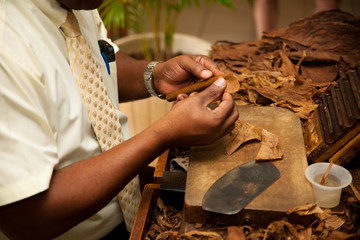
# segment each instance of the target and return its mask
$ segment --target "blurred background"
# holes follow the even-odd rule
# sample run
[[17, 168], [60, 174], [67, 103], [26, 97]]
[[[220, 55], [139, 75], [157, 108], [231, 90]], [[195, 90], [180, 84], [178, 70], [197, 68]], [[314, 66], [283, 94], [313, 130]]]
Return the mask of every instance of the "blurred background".
[[[179, 18], [178, 27], [179, 32], [191, 34], [209, 41], [213, 43], [219, 40], [226, 40], [236, 42], [248, 41], [257, 39], [253, 15], [253, 8], [249, 2], [245, 0], [232, 0], [235, 6], [235, 10], [216, 4], [209, 5], [200, 0], [202, 8], [201, 10], [194, 8], [190, 9], [186, 8]], [[278, 21], [277, 28], [282, 28], [287, 26], [292, 22], [298, 19], [312, 14], [314, 10], [315, 4], [315, 0], [278, 0]], [[342, 11], [348, 12], [356, 16], [360, 16], [360, 0], [340, 0], [339, 7]]]
[[[175, 32], [178, 33], [192, 36], [191, 42], [184, 38], [175, 39], [173, 48], [181, 47], [180, 51], [187, 53], [202, 54], [208, 54], [211, 48], [211, 44], [223, 40], [234, 42], [241, 42], [252, 41], [258, 39], [256, 32], [254, 17], [254, 0], [159, 0], [153, 0], [149, 1], [143, 0], [105, 0], [104, 3], [108, 4], [106, 8], [100, 9], [103, 19], [108, 16], [109, 22], [113, 23], [115, 19], [127, 19], [129, 26], [119, 31], [120, 27], [115, 27], [116, 31], [109, 31], [110, 36], [115, 42], [121, 50], [130, 54], [132, 50], [141, 48], [143, 44], [142, 40], [136, 39], [134, 45], [135, 32], [151, 32], [154, 24], [151, 21], [155, 20], [159, 22], [158, 31], [163, 31], [163, 27], [167, 22], [164, 14], [166, 7], [160, 5], [165, 3], [176, 4], [180, 2], [190, 3], [182, 7], [180, 11], [175, 10], [176, 24]], [[155, 98], [148, 99], [129, 103], [120, 104], [120, 110], [128, 115], [130, 120], [130, 131], [132, 135], [135, 135], [157, 120], [165, 114], [171, 109], [172, 103]], [[277, 29], [282, 28], [299, 19], [313, 14], [315, 9], [315, 0], [277, 0], [277, 19], [275, 24]], [[352, 14], [356, 16], [360, 16], [360, 0], [340, 0], [339, 5], [339, 9]], [[122, 11], [125, 6], [129, 12], [126, 18]], [[119, 14], [112, 17], [111, 13]], [[234, 4], [230, 8], [228, 3]], [[130, 27], [136, 24], [141, 26]], [[139, 27], [138, 31], [132, 29]], [[148, 60], [156, 59], [154, 56]], [[147, 8], [151, 9], [151, 12], [146, 9]], [[183, 50], [184, 46], [187, 50]], [[161, 11], [157, 12], [159, 8]]]

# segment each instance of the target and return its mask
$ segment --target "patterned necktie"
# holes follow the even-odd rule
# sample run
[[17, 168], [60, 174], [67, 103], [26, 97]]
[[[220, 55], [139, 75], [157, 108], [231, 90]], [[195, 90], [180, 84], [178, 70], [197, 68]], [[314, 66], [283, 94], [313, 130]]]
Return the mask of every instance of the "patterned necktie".
[[[103, 152], [110, 149], [123, 141], [123, 135], [120, 123], [114, 107], [106, 91], [103, 79], [100, 72], [99, 67], [92, 55], [91, 49], [86, 41], [81, 35], [77, 21], [72, 12], [68, 12], [66, 22], [61, 26], [61, 30], [65, 33], [68, 56], [70, 65], [81, 94], [82, 98], [87, 110], [93, 128], [99, 143]], [[130, 181], [118, 195], [120, 205], [128, 232], [131, 231], [139, 204], [141, 196], [139, 184], [139, 177], [137, 176]]]

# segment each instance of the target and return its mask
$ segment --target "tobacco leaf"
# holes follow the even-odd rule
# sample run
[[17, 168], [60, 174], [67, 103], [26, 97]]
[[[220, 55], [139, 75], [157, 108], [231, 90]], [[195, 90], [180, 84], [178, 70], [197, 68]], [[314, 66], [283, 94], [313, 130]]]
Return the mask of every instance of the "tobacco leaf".
[[255, 159], [258, 161], [271, 160], [276, 160], [281, 159], [283, 158], [283, 154], [280, 148], [278, 136], [264, 129], [263, 128], [261, 135], [261, 145], [258, 153]]
[[245, 240], [246, 238], [246, 233], [244, 232], [244, 228], [242, 225], [241, 227], [235, 226], [229, 226], [227, 230], [227, 235], [228, 233], [226, 240]]
[[288, 209], [286, 213], [288, 214], [295, 213], [301, 216], [310, 215], [318, 213], [322, 213], [324, 212], [317, 204], [313, 203], [312, 204], [308, 204], [294, 207], [295, 208], [289, 209]]
[[280, 69], [280, 70], [284, 76], [296, 75], [296, 71], [295, 67], [291, 61], [285, 53], [284, 51], [281, 51], [280, 54], [282, 62]]
[[162, 232], [154, 239], [157, 240], [175, 240], [180, 239], [177, 236], [178, 233], [173, 231], [164, 231], [166, 232]]
[[264, 233], [264, 231], [255, 229], [250, 226], [244, 225], [246, 226], [229, 226], [227, 229], [227, 235], [226, 240], [242, 240], [251, 239], [253, 240], [260, 239], [258, 240], [263, 239]]
[[268, 226], [265, 233], [264, 239], [298, 239], [298, 240], [302, 239], [302, 238], [299, 233], [300, 232], [304, 230], [304, 227], [300, 225], [294, 225], [286, 221], [285, 221], [279, 220], [281, 221], [274, 221], [268, 225]]
[[246, 122], [239, 120], [238, 119], [235, 123], [235, 127], [231, 133], [232, 138], [226, 147], [225, 151], [225, 155], [230, 155], [234, 152], [244, 143], [251, 140], [261, 140], [261, 136], [262, 130], [259, 126], [254, 126]]
[[341, 240], [354, 239], [354, 234], [345, 233], [340, 231], [334, 231], [330, 233], [329, 234], [326, 238], [326, 240]]
[[299, 233], [301, 238], [301, 239], [306, 240], [311, 240], [313, 239], [312, 235], [312, 231], [313, 232], [311, 227], [308, 227]]
[[254, 90], [250, 89], [249, 88], [247, 92], [248, 94], [248, 99], [250, 103], [252, 103], [256, 104], [258, 100], [259, 96], [259, 94]]
[[163, 201], [159, 197], [157, 200], [157, 205], [154, 211], [154, 215], [155, 221], [161, 229], [162, 231], [173, 230], [178, 230], [180, 226], [182, 217], [181, 216], [182, 212], [175, 208], [176, 207], [168, 206], [164, 205]]
[[[358, 41], [360, 34], [360, 18], [339, 10], [332, 10], [318, 13], [298, 20], [284, 28], [265, 33], [262, 39], [254, 41], [235, 43], [227, 41], [219, 41], [212, 45], [210, 56], [217, 64], [221, 71], [234, 73], [242, 76], [244, 81], [240, 85], [240, 90], [233, 95], [243, 104], [266, 105], [285, 107], [293, 111], [304, 120], [308, 119], [317, 107], [316, 102], [320, 93], [319, 87], [326, 91], [330, 85], [335, 84], [339, 77], [344, 77], [347, 71], [354, 68], [360, 61], [360, 47]], [[273, 72], [280, 75], [275, 77]]]
[[224, 240], [224, 239], [219, 233], [208, 231], [200, 231], [194, 230], [185, 233], [181, 235], [179, 239], [186, 240]]
[[359, 62], [360, 58], [359, 52], [360, 48], [358, 45], [358, 39], [360, 28], [360, 21], [358, 17], [355, 17], [351, 14], [337, 10], [331, 10], [318, 13], [298, 20], [294, 22], [287, 27], [281, 29], [268, 32], [264, 34], [264, 38], [275, 39], [284, 39], [295, 42], [306, 47], [318, 50], [322, 52], [327, 52], [341, 56], [347, 56], [349, 62]]
[[272, 104], [270, 105], [272, 106], [281, 107], [289, 109], [294, 111], [299, 118], [305, 119], [309, 119], [314, 110], [316, 109], [318, 105], [310, 101], [308, 102], [295, 101], [293, 102], [280, 101]]
[[309, 63], [307, 62], [303, 62], [301, 68], [302, 76], [309, 79], [313, 79], [316, 83], [330, 83], [334, 81], [338, 75], [338, 67], [336, 63], [334, 62], [327, 63], [327, 62], [324, 63], [320, 62], [313, 62]]
[[229, 78], [226, 79], [226, 83], [227, 83], [225, 91], [229, 92], [230, 94], [235, 93], [240, 90], [240, 82], [239, 82], [241, 79], [235, 75], [232, 75], [235, 77]]
[[226, 146], [225, 151], [225, 155], [230, 155], [234, 153], [243, 143], [253, 140], [257, 140], [261, 141], [261, 145], [258, 153], [255, 160], [265, 161], [263, 160], [273, 160], [282, 159], [283, 155], [279, 145], [279, 141], [277, 135], [274, 134], [264, 129], [257, 126], [252, 125], [244, 121], [236, 120], [234, 128], [230, 134], [231, 138]]
[[346, 221], [346, 220], [336, 215], [340, 214], [338, 215], [343, 215], [344, 213], [338, 213], [332, 212], [330, 209], [326, 209], [322, 212], [324, 213], [317, 213], [316, 215], [319, 220], [323, 221], [324, 225], [324, 228], [331, 230], [338, 230]]
[[[197, 226], [205, 229], [191, 231], [181, 234], [179, 234], [178, 230], [167, 230], [163, 231], [156, 223], [152, 222], [149, 230], [145, 238], [147, 240], [199, 240], [220, 240], [225, 238], [228, 240], [282, 239], [316, 240], [319, 239], [357, 239], [360, 234], [351, 234], [352, 227], [347, 229], [342, 227], [345, 218], [348, 217], [345, 212], [335, 212], [328, 209], [322, 209], [317, 206], [317, 204], [305, 204], [307, 205], [298, 206], [288, 210], [287, 214], [295, 213], [302, 216], [305, 215], [315, 214], [317, 220], [307, 227], [289, 222], [284, 220], [277, 220], [272, 222], [265, 228], [258, 228], [254, 226], [251, 227], [246, 225], [242, 226], [229, 226], [224, 228], [227, 232], [217, 232], [217, 227], [213, 228], [207, 224], [204, 227], [204, 224]], [[171, 209], [172, 207], [166, 206], [160, 201], [158, 205], [160, 205], [159, 209]]]
[[162, 231], [162, 230], [158, 224], [154, 223], [152, 223], [145, 237], [146, 240], [147, 240], [150, 239], [148, 240], [155, 239]]

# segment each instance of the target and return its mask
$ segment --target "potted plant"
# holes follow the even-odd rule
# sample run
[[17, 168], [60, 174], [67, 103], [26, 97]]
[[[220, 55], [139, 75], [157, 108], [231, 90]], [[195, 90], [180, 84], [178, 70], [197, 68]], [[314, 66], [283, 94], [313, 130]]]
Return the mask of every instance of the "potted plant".
[[[173, 56], [173, 51], [174, 37], [178, 19], [183, 10], [187, 7], [191, 8], [195, 5], [199, 10], [201, 7], [199, 0], [104, 0], [99, 9], [105, 25], [110, 32], [119, 31], [125, 35], [130, 31], [137, 33], [143, 33], [151, 29], [152, 35], [152, 47], [149, 40], [142, 40], [142, 45], [145, 59], [165, 60]], [[216, 3], [234, 9], [234, 6], [232, 0], [205, 0], [207, 4]]]

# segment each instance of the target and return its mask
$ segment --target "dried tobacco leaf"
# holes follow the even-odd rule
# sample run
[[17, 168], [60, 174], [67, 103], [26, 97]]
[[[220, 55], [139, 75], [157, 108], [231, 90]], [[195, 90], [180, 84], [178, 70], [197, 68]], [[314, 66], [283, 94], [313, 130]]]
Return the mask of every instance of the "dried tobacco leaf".
[[250, 103], [256, 104], [259, 97], [259, 94], [255, 91], [251, 89], [248, 89], [247, 94], [248, 92], [248, 98]]
[[345, 219], [342, 219], [337, 216], [333, 215], [331, 216], [326, 219], [325, 220], [325, 228], [333, 230], [337, 230], [340, 229], [341, 226], [346, 222]]
[[286, 213], [288, 214], [295, 213], [301, 216], [310, 215], [318, 213], [320, 213], [320, 214], [324, 212], [316, 203], [311, 203], [313, 204], [308, 204], [295, 207], [291, 209], [288, 209]]
[[309, 227], [300, 232], [301, 239], [306, 240], [311, 240], [313, 239], [312, 235], [312, 231], [313, 232], [311, 227]]
[[[344, 77], [346, 72], [360, 62], [360, 46], [358, 42], [360, 31], [360, 18], [339, 10], [321, 12], [299, 20], [282, 29], [271, 31], [264, 34], [262, 40], [238, 43], [233, 43], [226, 41], [218, 42], [212, 45], [211, 57], [223, 72], [231, 72], [242, 76], [247, 85], [241, 83], [241, 90], [236, 93], [236, 99], [241, 99], [242, 103], [259, 104], [260, 95], [270, 101], [261, 101], [262, 105], [285, 107], [292, 110], [302, 119], [308, 119], [317, 107], [316, 103], [318, 87], [322, 86], [326, 90], [329, 85], [336, 83], [337, 77]], [[281, 75], [278, 77], [272, 76], [271, 71]], [[243, 90], [243, 84], [247, 88]]]
[[298, 239], [298, 240], [302, 239], [302, 238], [299, 233], [300, 232], [304, 230], [304, 227], [300, 225], [293, 225], [289, 222], [280, 220], [281, 221], [274, 221], [270, 223], [266, 230], [265, 234], [264, 239]]
[[279, 146], [279, 141], [276, 135], [271, 133], [266, 130], [243, 121], [237, 120], [235, 123], [235, 127], [230, 134], [232, 137], [225, 149], [225, 155], [231, 155], [244, 143], [251, 140], [257, 140], [261, 141], [261, 145], [258, 153], [255, 160], [271, 160], [282, 159], [283, 154]]
[[[332, 212], [330, 209], [326, 209], [322, 212], [324, 213], [317, 213], [316, 215], [319, 220], [323, 221], [324, 225], [324, 229], [325, 228], [329, 230], [338, 230], [346, 221], [346, 220], [337, 216], [337, 213]], [[340, 213], [338, 214], [343, 215], [345, 213]]]
[[256, 240], [258, 236], [260, 240], [261, 239], [263, 238], [263, 234], [262, 233], [259, 237], [259, 233], [255, 231], [254, 230], [252, 227], [248, 226], [244, 225], [246, 226], [229, 226], [227, 229], [227, 236], [226, 240], [239, 240], [252, 239]]
[[243, 230], [243, 227], [233, 226], [231, 226], [227, 228], [227, 234], [228, 234], [226, 239], [229, 240], [244, 240], [247, 238], [245, 238], [246, 236]]
[[240, 78], [233, 74], [233, 77], [226, 78], [226, 83], [227, 83], [225, 91], [229, 92], [231, 94], [235, 93], [240, 90], [240, 81], [239, 83]]
[[180, 238], [177, 237], [178, 233], [173, 231], [166, 231], [161, 233], [156, 237], [156, 239], [154, 240], [176, 240]]
[[360, 201], [360, 193], [354, 185], [353, 183], [353, 182], [349, 184], [351, 185], [349, 185], [354, 195], [354, 197], [358, 200], [356, 201]]
[[284, 101], [279, 101], [279, 102], [272, 104], [272, 106], [281, 107], [289, 109], [295, 112], [298, 117], [304, 119], [309, 119], [309, 116], [310, 118], [312, 112], [316, 109], [318, 105], [311, 102], [307, 102], [295, 101], [291, 103]]
[[284, 51], [281, 51], [280, 54], [282, 61], [282, 66], [281, 64], [280, 70], [284, 76], [296, 75], [296, 71], [295, 67], [291, 61], [285, 53]]
[[356, 234], [343, 233], [345, 232], [337, 231], [334, 231], [330, 232], [328, 236], [327, 235], [326, 240], [339, 240], [356, 239], [354, 236]]
[[219, 234], [215, 232], [205, 231], [200, 231], [195, 230], [184, 233], [180, 237], [180, 239], [187, 240], [224, 240], [224, 238]]
[[258, 153], [255, 159], [258, 161], [271, 160], [276, 160], [281, 159], [283, 158], [283, 154], [280, 148], [278, 136], [267, 131], [268, 130], [263, 129], [261, 135], [261, 145]]
[[334, 81], [338, 75], [338, 69], [337, 64], [333, 62], [327, 63], [322, 63], [318, 62], [320, 63], [303, 63], [301, 67], [302, 76], [308, 79], [316, 79], [316, 83], [326, 83], [326, 84], [330, 83]]
[[180, 226], [181, 222], [181, 211], [180, 211], [174, 207], [170, 206], [166, 206], [161, 199], [162, 198], [158, 198], [157, 201], [157, 206], [154, 211], [154, 217], [157, 224], [158, 224], [162, 231], [173, 230], [178, 230]]
[[151, 240], [156, 238], [162, 231], [162, 230], [158, 224], [154, 223], [152, 223], [145, 237], [145, 240]]
[[235, 127], [233, 131], [231, 132], [232, 138], [226, 147], [225, 151], [225, 155], [230, 155], [238, 149], [241, 145], [247, 141], [254, 140], [254, 139], [259, 140], [261, 140], [261, 135], [262, 129], [259, 127], [251, 125], [249, 123], [239, 120], [238, 119], [235, 123]]
[[342, 12], [339, 10], [331, 10], [317, 13], [313, 15], [300, 19], [294, 22], [287, 27], [278, 30], [270, 31], [264, 34], [264, 38], [270, 39], [282, 39], [299, 44], [299, 46], [293, 48], [297, 50], [302, 47], [304, 49], [314, 49], [324, 54], [333, 54], [338, 56], [337, 60], [342, 56], [350, 63], [360, 61], [358, 42], [358, 38], [360, 30], [360, 22], [359, 18], [354, 16], [350, 13]]

